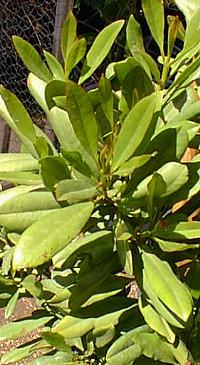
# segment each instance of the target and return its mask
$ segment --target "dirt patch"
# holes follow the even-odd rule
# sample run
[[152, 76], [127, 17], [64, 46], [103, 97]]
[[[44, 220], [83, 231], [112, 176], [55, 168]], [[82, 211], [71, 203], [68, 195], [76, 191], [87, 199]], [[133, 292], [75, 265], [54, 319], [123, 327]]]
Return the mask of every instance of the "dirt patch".
[[[10, 318], [6, 320], [4, 316], [5, 310], [4, 308], [0, 308], [0, 325], [2, 325], [13, 321], [14, 320], [30, 316], [33, 311], [37, 309], [36, 302], [32, 299], [27, 298], [23, 298], [18, 301], [18, 302], [14, 312], [10, 317]], [[15, 348], [21, 345], [38, 337], [38, 331], [33, 331], [29, 333], [29, 334], [22, 338], [18, 340], [0, 341], [0, 359], [3, 354], [4, 354], [10, 350]], [[11, 363], [14, 365], [19, 365], [26, 364], [30, 363], [30, 358], [27, 360], [22, 360], [19, 362]]]

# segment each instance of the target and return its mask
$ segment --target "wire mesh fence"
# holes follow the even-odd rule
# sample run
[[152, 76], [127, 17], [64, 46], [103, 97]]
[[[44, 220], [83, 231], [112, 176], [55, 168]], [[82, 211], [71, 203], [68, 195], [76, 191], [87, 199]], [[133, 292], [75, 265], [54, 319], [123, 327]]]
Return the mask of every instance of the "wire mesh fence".
[[[15, 51], [12, 42], [12, 35], [18, 35], [30, 42], [41, 54], [43, 49], [48, 51], [52, 51], [54, 39], [57, 0], [1, 0], [0, 3], [0, 83], [7, 88], [13, 91], [21, 100], [29, 112], [35, 122], [40, 124], [44, 121], [42, 111], [34, 100], [30, 95], [27, 89], [26, 83], [28, 72]], [[8, 133], [8, 128], [7, 130], [1, 122], [0, 127], [0, 150], [17, 150], [19, 147], [16, 140], [12, 134]], [[6, 139], [9, 139], [9, 144]]]

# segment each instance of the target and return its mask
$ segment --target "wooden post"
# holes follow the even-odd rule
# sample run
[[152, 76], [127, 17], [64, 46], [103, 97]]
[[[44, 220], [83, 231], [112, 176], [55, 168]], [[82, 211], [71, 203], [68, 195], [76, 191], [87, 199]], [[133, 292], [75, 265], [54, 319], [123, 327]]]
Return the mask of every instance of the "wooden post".
[[73, 5], [74, 1], [72, 0], [57, 0], [56, 12], [55, 23], [55, 27], [53, 45], [53, 53], [60, 61], [61, 59], [61, 54], [59, 42], [60, 40], [60, 33], [62, 25], [65, 19], [67, 13], [71, 10], [73, 10]]

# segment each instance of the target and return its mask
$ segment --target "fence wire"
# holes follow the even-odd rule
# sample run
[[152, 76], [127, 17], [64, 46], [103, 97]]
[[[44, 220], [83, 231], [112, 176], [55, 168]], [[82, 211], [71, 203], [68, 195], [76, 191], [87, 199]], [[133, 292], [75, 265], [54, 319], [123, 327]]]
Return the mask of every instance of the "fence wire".
[[[0, 83], [15, 93], [23, 103], [36, 123], [39, 124], [43, 121], [43, 114], [37, 103], [34, 100], [29, 93], [26, 85], [28, 72], [14, 49], [12, 42], [12, 35], [19, 35], [32, 44], [39, 52], [41, 54], [43, 49], [51, 52], [53, 45], [55, 23], [56, 11], [56, 0], [0, 0]], [[3, 142], [2, 139], [3, 134], [2, 129], [3, 128], [0, 124], [0, 145], [1, 151]]]

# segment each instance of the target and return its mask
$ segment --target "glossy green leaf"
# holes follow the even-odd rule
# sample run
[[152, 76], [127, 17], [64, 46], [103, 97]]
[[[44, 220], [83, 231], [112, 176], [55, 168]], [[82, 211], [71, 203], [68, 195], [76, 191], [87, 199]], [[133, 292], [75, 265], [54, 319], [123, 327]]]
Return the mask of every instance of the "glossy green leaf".
[[[161, 167], [161, 168], [157, 170], [157, 173], [162, 177], [164, 182], [166, 185], [166, 189], [160, 196], [161, 198], [165, 198], [179, 190], [188, 180], [188, 170], [186, 166], [175, 162], [169, 162]], [[135, 199], [139, 199], [143, 198], [147, 196], [148, 190], [148, 185], [151, 180], [153, 175], [151, 175], [146, 178], [138, 185], [137, 190], [133, 193], [132, 197]]]
[[40, 176], [40, 175], [35, 174], [27, 172], [0, 172], [0, 180], [2, 180], [10, 182], [15, 184], [26, 185], [35, 185], [37, 186], [42, 184], [42, 180]]
[[46, 317], [30, 319], [23, 319], [9, 323], [0, 326], [0, 339], [1, 341], [6, 340], [12, 340], [17, 339], [24, 336], [28, 333], [42, 326], [43, 326], [53, 318], [54, 317], [46, 316]]
[[54, 156], [51, 156], [40, 159], [40, 171], [43, 181], [45, 185], [48, 189], [53, 190], [55, 185], [60, 181], [65, 179], [70, 178], [71, 175], [69, 170], [63, 159], [60, 157]]
[[70, 11], [69, 11], [64, 22], [61, 30], [60, 43], [61, 47], [61, 51], [64, 62], [65, 63], [69, 54], [70, 51], [76, 40], [76, 29], [77, 25], [76, 20], [72, 12]]
[[77, 202], [92, 200], [98, 193], [95, 186], [90, 183], [86, 180], [75, 180], [71, 179], [69, 180], [65, 180], [58, 182], [55, 192], [56, 194], [56, 199], [59, 201], [66, 201], [69, 205], [79, 203]]
[[165, 319], [160, 316], [155, 310], [150, 303], [147, 302], [144, 298], [140, 297], [139, 300], [139, 307], [142, 314], [144, 318], [146, 323], [154, 330], [167, 339], [169, 343], [174, 343], [175, 339], [175, 334], [170, 327]]
[[42, 80], [38, 77], [32, 73], [29, 73], [29, 75], [27, 81], [27, 85], [30, 93], [34, 98], [39, 105], [44, 111], [46, 113], [48, 112], [48, 108], [45, 99], [45, 88], [47, 84], [44, 80]]
[[24, 359], [30, 356], [30, 351], [33, 344], [30, 344], [28, 345], [16, 348], [10, 350], [1, 357], [1, 364], [5, 364], [15, 363]]
[[64, 81], [65, 79], [64, 71], [63, 70], [62, 66], [58, 60], [50, 53], [44, 50], [44, 52], [43, 50], [44, 56], [53, 76], [55, 79]]
[[[34, 267], [48, 261], [59, 251], [63, 248], [74, 238], [79, 234], [81, 230], [86, 223], [92, 213], [93, 207], [93, 203], [84, 203], [60, 209], [57, 211], [50, 213], [43, 217], [43, 219], [39, 220], [29, 227], [22, 235], [18, 243], [15, 247], [13, 258], [13, 269], [16, 270], [27, 267]], [[31, 249], [31, 257], [29, 254]]]
[[65, 68], [65, 77], [68, 78], [71, 72], [83, 58], [86, 52], [87, 47], [86, 46], [86, 42], [85, 38], [80, 38], [82, 39], [79, 39], [75, 42], [70, 50], [66, 61]]
[[7, 232], [12, 232], [21, 233], [23, 232], [30, 226], [35, 222], [40, 219], [43, 219], [43, 217], [51, 212], [57, 211], [61, 209], [56, 208], [58, 209], [43, 209], [35, 211], [22, 212], [5, 214], [1, 214], [0, 217], [0, 225], [4, 227], [6, 227], [5, 228]]
[[[10, 198], [0, 200], [0, 215], [3, 214], [19, 213], [28, 212], [32, 212], [40, 210], [55, 209], [60, 207], [51, 193], [47, 191], [30, 191], [35, 189], [30, 187], [30, 189], [24, 190], [21, 189], [21, 191], [16, 189], [15, 190], [11, 189], [7, 190], [7, 195], [5, 194], [2, 193], [2, 198], [3, 198], [4, 194], [6, 198], [10, 191], [10, 193], [13, 193]], [[1, 198], [1, 193], [0, 196]]]
[[127, 241], [123, 240], [119, 240], [116, 242], [117, 250], [121, 264], [124, 270], [127, 275], [132, 276], [133, 274], [133, 263], [132, 254], [131, 250], [130, 245]]
[[66, 85], [66, 103], [67, 111], [69, 115], [70, 121], [72, 124], [76, 135], [82, 145], [87, 152], [95, 159], [97, 154], [97, 126], [96, 119], [91, 103], [90, 99], [86, 92], [79, 86], [72, 81], [68, 81]]
[[0, 207], [5, 203], [9, 201], [9, 200], [14, 198], [15, 197], [22, 195], [31, 191], [36, 190], [36, 187], [34, 186], [20, 186], [12, 188], [2, 191], [4, 192], [0, 192]]
[[158, 313], [170, 324], [175, 327], [183, 329], [184, 327], [185, 329], [185, 322], [184, 322], [179, 318], [172, 311], [168, 309], [164, 303], [160, 300], [158, 296], [153, 289], [149, 281], [145, 272], [143, 272], [143, 283], [141, 284], [143, 287], [144, 291], [148, 296], [150, 298], [150, 302]]
[[[72, 354], [71, 353], [61, 352], [57, 352], [53, 355], [39, 357], [32, 361], [31, 364], [32, 365], [56, 365], [54, 364], [61, 365], [73, 365], [73, 362], [71, 362], [72, 356]], [[75, 343], [75, 340], [74, 341]]]
[[110, 24], [103, 29], [98, 35], [92, 45], [92, 46], [87, 54], [85, 62], [82, 71], [81, 76], [79, 80], [79, 84], [81, 84], [87, 80], [99, 66], [105, 58], [109, 52], [112, 46], [124, 23], [124, 20], [119, 20]]
[[32, 154], [14, 153], [1, 153], [0, 156], [0, 172], [7, 172], [26, 171], [37, 171], [38, 169], [38, 160], [34, 159], [31, 155]]
[[17, 289], [17, 291], [15, 293], [10, 299], [6, 307], [5, 312], [5, 319], [8, 319], [14, 311], [19, 297], [20, 291], [20, 289]]
[[14, 131], [18, 131], [20, 137], [21, 135], [25, 138], [22, 141], [26, 146], [31, 148], [32, 150], [32, 155], [33, 153], [35, 158], [37, 155], [36, 151], [34, 151], [33, 144], [36, 140], [36, 135], [34, 127], [31, 119], [28, 113], [25, 108], [21, 102], [13, 93], [1, 86], [0, 89], [0, 93], [2, 97], [10, 117], [11, 121], [11, 123], [10, 124], [6, 118], [6, 120], [11, 128], [13, 127]]
[[[91, 169], [92, 172], [96, 175], [97, 175], [97, 168], [95, 163], [93, 159], [90, 155], [84, 148], [79, 141], [75, 133], [71, 123], [67, 112], [56, 107], [53, 107], [49, 113], [48, 115], [48, 119], [57, 137], [59, 142], [66, 152], [76, 152], [80, 153], [81, 157], [85, 160]], [[77, 163], [75, 167], [76, 170]], [[77, 162], [78, 164], [79, 166], [79, 162]]]
[[101, 106], [106, 117], [110, 124], [111, 130], [113, 127], [113, 98], [112, 89], [110, 81], [105, 78], [102, 78], [99, 83], [99, 93], [101, 104]]
[[63, 337], [57, 333], [49, 332], [44, 332], [40, 335], [42, 335], [43, 339], [45, 339], [45, 341], [53, 347], [60, 351], [66, 352], [70, 352], [70, 348], [67, 345], [65, 341], [64, 337]]
[[78, 151], [67, 151], [63, 148], [61, 148], [61, 151], [63, 156], [71, 167], [72, 167], [77, 171], [83, 175], [89, 178], [92, 178], [93, 173], [89, 166], [86, 162]]
[[12, 247], [7, 249], [6, 249], [3, 256], [2, 263], [1, 272], [4, 276], [8, 276], [10, 269], [11, 271], [12, 262], [13, 252], [14, 248]]
[[115, 335], [115, 329], [113, 325], [111, 323], [109, 326], [100, 328], [94, 329], [92, 333], [92, 338], [95, 343], [95, 345], [97, 348], [101, 348], [105, 346], [110, 342], [111, 342]]
[[[153, 290], [154, 290], [158, 297], [170, 311], [176, 314], [178, 318], [179, 318], [186, 322], [188, 319], [192, 311], [192, 299], [190, 294], [186, 287], [179, 280], [175, 275], [172, 270], [168, 263], [159, 259], [156, 255], [142, 251], [142, 259], [144, 267], [144, 271]], [[176, 295], [177, 292], [180, 295]]]
[[149, 127], [152, 123], [153, 115], [156, 110], [159, 98], [159, 94], [155, 93], [146, 97], [136, 104], [131, 110], [124, 121], [119, 134], [117, 140], [114, 150], [114, 155], [112, 165], [112, 171], [116, 170], [120, 167], [122, 163], [127, 161], [135, 152], [142, 142], [144, 143], [144, 139]]
[[157, 237], [165, 240], [178, 242], [181, 241], [193, 239], [199, 239], [200, 237], [200, 222], [179, 222], [181, 223], [167, 225], [164, 229], [158, 229], [153, 232], [156, 238]]
[[161, 0], [142, 0], [142, 6], [144, 13], [146, 19], [151, 32], [162, 53], [163, 53], [164, 39], [164, 8], [163, 4]]
[[[2, 194], [2, 202], [0, 205], [1, 209], [0, 220], [0, 224], [5, 227], [8, 231], [15, 232], [21, 232], [25, 230], [29, 226], [38, 219], [53, 210], [56, 210], [60, 208], [59, 204], [56, 201], [53, 196], [50, 192], [40, 191], [31, 192], [21, 191], [13, 191], [13, 189], [8, 189], [7, 194]], [[9, 199], [9, 193], [13, 194]]]
[[187, 361], [188, 357], [188, 351], [184, 343], [179, 340], [174, 345], [168, 343], [160, 336], [156, 333], [142, 333], [137, 336], [136, 341], [137, 345], [142, 347], [144, 355], [155, 360], [158, 360], [165, 363], [185, 365]]
[[157, 208], [156, 210], [157, 204], [158, 206], [160, 202], [159, 201], [161, 196], [166, 193], [167, 187], [167, 186], [162, 176], [156, 172], [154, 172], [150, 181], [147, 186], [148, 190], [148, 197], [147, 199], [148, 211], [151, 219], [152, 218], [154, 217], [154, 214], [157, 214]]
[[45, 89], [45, 99], [49, 110], [55, 106], [56, 104], [55, 97], [60, 97], [60, 96], [64, 97], [66, 93], [66, 84], [64, 81], [60, 80], [52, 80], [48, 82]]
[[171, 100], [169, 99], [173, 96], [174, 97], [180, 94], [180, 90], [182, 91], [181, 87], [182, 88], [188, 86], [193, 81], [199, 78], [200, 74], [199, 68], [200, 58], [200, 54], [196, 59], [186, 67], [174, 81], [171, 85], [168, 90], [168, 92], [164, 100], [165, 102]]
[[36, 50], [31, 44], [20, 37], [18, 36], [13, 36], [12, 39], [15, 47], [20, 57], [27, 68], [27, 69], [41, 79], [45, 81], [51, 80], [52, 76], [47, 67], [42, 60], [42, 59]]
[[131, 15], [128, 22], [126, 30], [126, 38], [128, 47], [132, 55], [134, 55], [135, 51], [137, 52], [140, 51], [145, 52], [143, 40], [142, 30], [141, 27], [132, 14]]
[[[79, 238], [74, 242], [70, 243], [62, 250], [57, 253], [53, 258], [53, 262], [56, 267], [61, 267], [64, 262], [73, 259], [71, 265], [68, 266], [72, 266], [76, 262], [78, 257], [85, 253], [92, 255], [93, 259], [97, 258], [97, 262], [103, 253], [105, 257], [111, 255], [113, 248], [113, 243], [112, 236], [111, 232], [102, 230], [101, 231], [93, 233], [84, 237]], [[93, 252], [94, 249], [94, 254]]]
[[23, 286], [26, 290], [28, 292], [35, 298], [37, 298], [41, 299], [42, 297], [42, 286], [41, 282], [37, 280], [36, 276], [34, 274], [30, 274], [25, 277], [22, 283]]
[[154, 236], [153, 238], [158, 244], [161, 250], [165, 252], [179, 252], [191, 249], [196, 249], [200, 248], [200, 244], [197, 244], [193, 243], [193, 244], [181, 242], [177, 242], [165, 240], [163, 240], [159, 238]]
[[185, 37], [184, 48], [182, 49], [186, 50], [189, 49], [199, 43], [199, 40], [198, 33], [200, 29], [199, 26], [200, 6], [199, 5], [199, 7], [194, 13], [192, 16], [191, 20], [190, 20], [186, 29]]
[[187, 22], [191, 21], [191, 19], [196, 12], [197, 11], [199, 10], [200, 6], [199, 1], [197, 0], [190, 0], [189, 2], [186, 0], [175, 0], [176, 5], [177, 5], [184, 14], [187, 20]]
[[53, 332], [57, 332], [66, 338], [73, 338], [77, 337], [82, 336], [94, 328], [105, 327], [111, 324], [116, 325], [120, 322], [120, 317], [136, 305], [126, 298], [118, 297], [117, 302], [115, 298], [108, 298], [104, 301], [95, 303], [92, 305], [85, 308], [81, 308], [75, 311], [75, 316], [69, 315], [65, 316], [53, 329]]
[[122, 163], [115, 173], [120, 176], [128, 176], [132, 174], [136, 169], [141, 167], [147, 163], [154, 155], [152, 154], [145, 154], [147, 155], [135, 156], [131, 158], [126, 162]]

